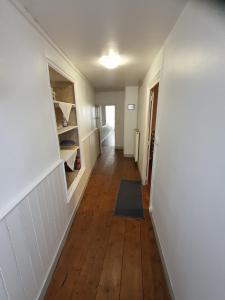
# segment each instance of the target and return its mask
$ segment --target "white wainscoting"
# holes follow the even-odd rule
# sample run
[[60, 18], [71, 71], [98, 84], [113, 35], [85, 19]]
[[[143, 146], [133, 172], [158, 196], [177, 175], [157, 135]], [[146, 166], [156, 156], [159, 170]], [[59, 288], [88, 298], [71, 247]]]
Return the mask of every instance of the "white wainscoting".
[[38, 182], [35, 188], [23, 199], [6, 215], [1, 219], [0, 226], [0, 300], [26, 300], [41, 299], [46, 289], [61, 249], [63, 245], [63, 242], [85, 188], [99, 152], [98, 151], [97, 133], [95, 130], [82, 141], [84, 150], [86, 169], [71, 202], [67, 204], [67, 196], [64, 177], [63, 164], [62, 162], [40, 182]]

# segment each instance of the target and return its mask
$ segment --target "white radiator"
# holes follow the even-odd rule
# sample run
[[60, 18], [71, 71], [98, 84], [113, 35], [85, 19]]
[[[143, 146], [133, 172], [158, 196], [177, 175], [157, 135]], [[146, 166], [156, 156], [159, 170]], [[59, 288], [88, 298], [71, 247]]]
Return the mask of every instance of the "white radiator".
[[134, 140], [134, 156], [135, 162], [138, 162], [139, 154], [139, 147], [140, 131], [137, 129], [135, 129], [134, 132], [135, 135]]

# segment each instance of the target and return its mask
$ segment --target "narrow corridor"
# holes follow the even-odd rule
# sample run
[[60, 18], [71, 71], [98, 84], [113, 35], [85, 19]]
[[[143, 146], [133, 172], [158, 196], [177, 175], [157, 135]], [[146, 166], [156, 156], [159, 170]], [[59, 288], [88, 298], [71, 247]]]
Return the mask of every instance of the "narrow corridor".
[[106, 146], [109, 147], [107, 146], [115, 147], [115, 130], [112, 130], [110, 133], [102, 143], [103, 148], [104, 147]]
[[101, 299], [125, 299], [133, 300], [140, 299], [163, 300], [170, 299], [168, 292], [160, 259], [156, 244], [152, 226], [149, 215], [147, 193], [143, 188], [143, 199], [145, 220], [138, 220], [112, 216], [119, 184], [121, 179], [127, 179], [136, 180], [140, 179], [138, 170], [132, 159], [124, 158], [122, 151], [116, 151], [111, 147], [103, 147], [103, 153], [97, 162], [78, 210], [60, 258], [48, 289], [45, 299], [63, 300], [68, 299], [84, 300]]

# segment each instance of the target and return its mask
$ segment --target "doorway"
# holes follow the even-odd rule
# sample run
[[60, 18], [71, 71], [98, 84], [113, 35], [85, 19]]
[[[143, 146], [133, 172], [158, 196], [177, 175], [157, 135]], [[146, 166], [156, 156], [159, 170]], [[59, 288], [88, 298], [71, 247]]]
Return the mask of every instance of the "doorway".
[[111, 147], [115, 147], [115, 105], [106, 105], [101, 107], [102, 124], [100, 132], [102, 147], [106, 147], [110, 146]]
[[148, 133], [147, 154], [146, 177], [146, 181], [149, 195], [150, 193], [152, 181], [152, 174], [153, 162], [155, 143], [155, 133], [156, 121], [157, 111], [158, 101], [159, 83], [158, 83], [152, 87], [150, 91], [150, 97], [149, 102], [150, 100], [149, 111], [149, 122]]

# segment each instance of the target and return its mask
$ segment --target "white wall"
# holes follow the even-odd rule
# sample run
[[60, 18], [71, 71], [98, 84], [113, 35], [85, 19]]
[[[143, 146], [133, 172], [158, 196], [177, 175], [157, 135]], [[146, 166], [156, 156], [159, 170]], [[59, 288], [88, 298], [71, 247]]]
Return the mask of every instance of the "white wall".
[[124, 98], [125, 96], [124, 91], [111, 91], [109, 92], [97, 92], [96, 95], [96, 104], [99, 105], [115, 105], [115, 146], [118, 148], [123, 148], [124, 125]]
[[[124, 112], [124, 155], [127, 156], [133, 156], [134, 154], [134, 130], [137, 126], [137, 114], [138, 108], [137, 106], [138, 102], [137, 103], [138, 97], [138, 87], [134, 86], [127, 86], [125, 89], [125, 93]], [[135, 106], [135, 110], [128, 110], [127, 106], [129, 105], [127, 104], [134, 104]]]
[[1, 78], [0, 124], [1, 128], [6, 128], [2, 131], [1, 142], [4, 147], [1, 147], [1, 155], [2, 159], [1, 170], [1, 186], [0, 211], [6, 207], [9, 202], [13, 202], [15, 196], [23, 192], [24, 188], [59, 159], [59, 154], [57, 150], [57, 138], [55, 134], [55, 126], [52, 111], [52, 104], [50, 100], [49, 83], [46, 57], [55, 62], [62, 70], [73, 78], [76, 83], [76, 97], [79, 107], [79, 114], [81, 133], [81, 138], [88, 134], [94, 127], [92, 123], [92, 109], [94, 102], [94, 94], [93, 90], [86, 80], [67, 63], [60, 54], [43, 39], [37, 31], [33, 29], [29, 23], [5, 0], [1, 0], [1, 11], [0, 26], [5, 29], [1, 31], [1, 36], [2, 46], [0, 50]]
[[[94, 104], [94, 91], [82, 74], [76, 69], [33, 22], [26, 12], [18, 5], [24, 16], [8, 0], [0, 0], [0, 37], [1, 41], [0, 54], [0, 109], [1, 147], [0, 151], [1, 167], [0, 184], [1, 188], [0, 207], [0, 232], [1, 240], [0, 263], [0, 298], [5, 299], [9, 295], [10, 299], [27, 300], [35, 299], [40, 293], [51, 268], [71, 219], [79, 201], [98, 154], [97, 134], [94, 128], [93, 110]], [[56, 129], [53, 108], [50, 95], [49, 82], [46, 57], [55, 64], [76, 83], [76, 98], [80, 130], [80, 137], [84, 155], [85, 169], [80, 182], [71, 201], [67, 204], [64, 173], [58, 151]]]
[[224, 183], [225, 173], [224, 155], [225, 151], [224, 130], [225, 103], [224, 99], [225, 91], [225, 43], [224, 32], [225, 26], [224, 11], [212, 7], [208, 7], [205, 1], [190, 1], [187, 5], [164, 46], [164, 60], [160, 78], [159, 97], [159, 111], [156, 131], [160, 139], [155, 158], [155, 171], [152, 195], [152, 213], [175, 296], [176, 300], [220, 300], [225, 299], [225, 262], [224, 258], [225, 248], [224, 234], [225, 228], [225, 187]]

